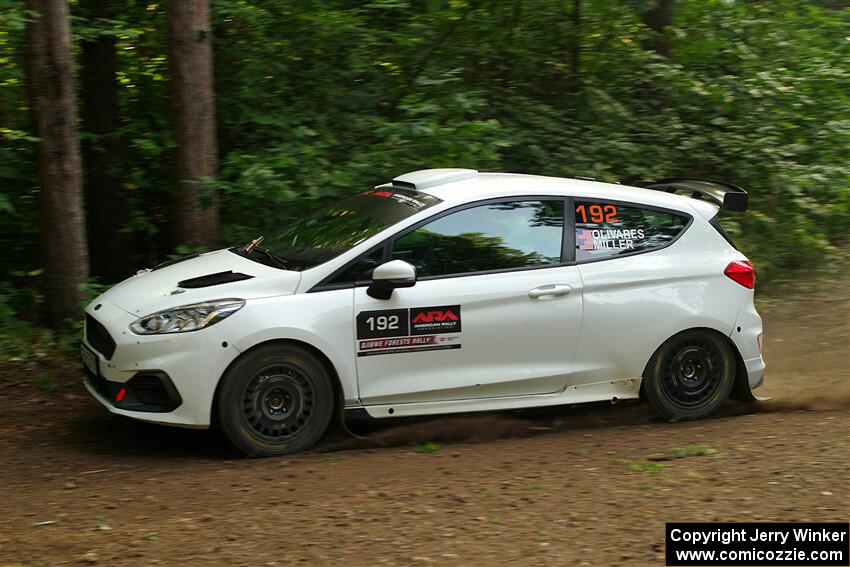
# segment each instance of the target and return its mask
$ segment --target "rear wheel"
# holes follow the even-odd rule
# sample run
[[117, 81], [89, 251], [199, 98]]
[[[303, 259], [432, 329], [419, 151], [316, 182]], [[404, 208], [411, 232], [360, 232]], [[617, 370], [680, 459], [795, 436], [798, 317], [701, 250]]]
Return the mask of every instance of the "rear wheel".
[[217, 402], [217, 413], [223, 436], [237, 449], [249, 456], [276, 456], [300, 452], [315, 445], [326, 431], [333, 412], [334, 399], [330, 376], [325, 365], [306, 349], [295, 345], [269, 344], [248, 352], [235, 362], [224, 376]]
[[715, 413], [728, 398], [735, 380], [735, 360], [733, 350], [722, 336], [708, 331], [693, 330], [681, 333], [666, 341], [656, 352], [648, 365], [644, 378], [644, 391], [652, 407], [664, 418], [670, 420], [703, 418]]

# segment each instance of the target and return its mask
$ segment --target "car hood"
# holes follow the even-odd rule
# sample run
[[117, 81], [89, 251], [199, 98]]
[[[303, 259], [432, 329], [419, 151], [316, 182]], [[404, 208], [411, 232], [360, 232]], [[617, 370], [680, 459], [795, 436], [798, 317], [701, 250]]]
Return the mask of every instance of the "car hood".
[[294, 293], [300, 280], [300, 272], [281, 270], [248, 259], [228, 250], [220, 250], [177, 261], [169, 265], [142, 271], [114, 286], [94, 301], [106, 300], [135, 316], [144, 316], [161, 310], [194, 303], [225, 298], [253, 299]]

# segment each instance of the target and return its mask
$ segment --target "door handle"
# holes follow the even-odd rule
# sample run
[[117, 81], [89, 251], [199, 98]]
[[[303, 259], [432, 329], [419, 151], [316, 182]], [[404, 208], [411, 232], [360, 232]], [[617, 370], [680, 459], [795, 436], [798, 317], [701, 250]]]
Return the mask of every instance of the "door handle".
[[568, 295], [572, 290], [571, 286], [564, 284], [548, 284], [532, 289], [528, 292], [528, 296], [533, 299], [540, 298], [546, 296], [554, 296], [556, 297]]

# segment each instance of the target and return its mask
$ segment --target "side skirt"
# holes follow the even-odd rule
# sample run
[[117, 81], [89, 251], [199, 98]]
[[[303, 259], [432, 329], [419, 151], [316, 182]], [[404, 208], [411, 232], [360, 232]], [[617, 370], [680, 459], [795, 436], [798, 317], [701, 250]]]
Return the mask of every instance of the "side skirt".
[[567, 387], [563, 391], [553, 394], [528, 395], [492, 398], [485, 398], [454, 400], [431, 402], [413, 402], [394, 404], [369, 405], [346, 408], [346, 413], [363, 409], [372, 418], [376, 419], [486, 411], [493, 411], [608, 401], [614, 402], [639, 398], [640, 378], [619, 379]]

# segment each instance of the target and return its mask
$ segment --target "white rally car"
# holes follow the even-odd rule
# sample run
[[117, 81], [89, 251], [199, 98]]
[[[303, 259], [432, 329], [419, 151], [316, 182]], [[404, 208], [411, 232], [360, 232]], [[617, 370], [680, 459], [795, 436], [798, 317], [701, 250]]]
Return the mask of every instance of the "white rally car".
[[194, 427], [217, 425], [234, 446], [250, 455], [279, 455], [307, 449], [319, 441], [333, 418], [355, 410], [376, 418], [535, 407], [644, 397], [664, 419], [698, 419], [716, 411], [731, 394], [747, 399], [763, 381], [762, 324], [753, 304], [754, 269], [717, 224], [718, 209], [746, 210], [747, 194], [733, 185], [690, 179], [667, 179], [634, 187], [592, 181], [451, 169], [414, 171], [341, 201], [251, 244], [183, 258], [140, 272], [101, 295], [88, 306], [82, 351], [87, 389], [112, 412], [142, 420]]

